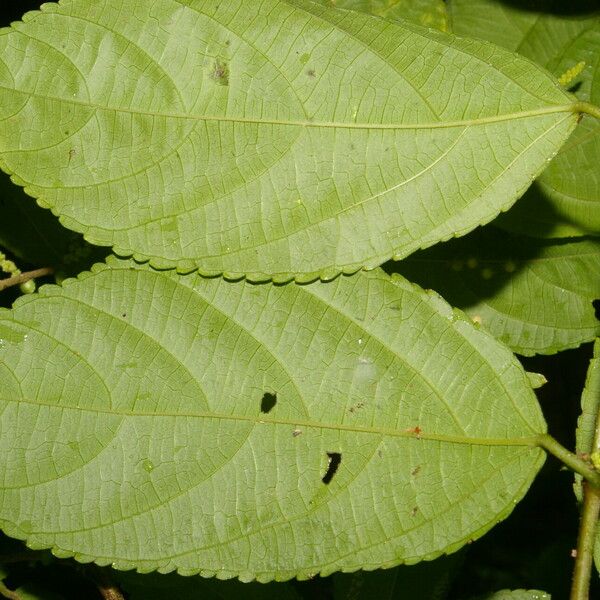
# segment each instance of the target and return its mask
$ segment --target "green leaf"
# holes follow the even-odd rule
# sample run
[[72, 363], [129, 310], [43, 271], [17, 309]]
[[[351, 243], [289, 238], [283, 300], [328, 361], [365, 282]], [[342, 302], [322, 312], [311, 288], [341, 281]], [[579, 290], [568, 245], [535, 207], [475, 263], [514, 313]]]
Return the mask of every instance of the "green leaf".
[[278, 583], [262, 584], [253, 582], [249, 583], [242, 583], [236, 580], [223, 581], [216, 579], [207, 579], [199, 577], [182, 577], [177, 575], [141, 574], [131, 572], [123, 573], [115, 572], [111, 577], [119, 582], [119, 586], [127, 595], [127, 600], [229, 600], [233, 599], [256, 600], [301, 600], [300, 594], [289, 583]]
[[600, 335], [600, 322], [595, 315], [593, 301], [600, 297], [600, 240], [582, 239], [577, 241], [555, 240], [541, 240], [508, 234], [492, 227], [476, 231], [466, 237], [417, 253], [389, 267], [424, 287], [435, 289], [449, 302], [465, 311], [469, 316], [518, 353], [525, 355], [539, 353], [548, 354], [575, 347]]
[[400, 600], [423, 598], [429, 600], [441, 600], [445, 598], [452, 581], [452, 576], [462, 563], [464, 557], [460, 552], [449, 556], [442, 556], [433, 561], [426, 561], [410, 566], [402, 565], [393, 569], [381, 570], [369, 572], [361, 571], [350, 574], [337, 574], [333, 576], [334, 586], [334, 600], [371, 600], [375, 599]]
[[0, 172], [0, 245], [28, 264], [42, 267], [47, 266], [55, 268], [59, 273], [74, 275], [96, 261], [104, 260], [107, 250], [91, 246], [84, 241], [79, 234], [66, 230], [50, 212], [37, 206], [34, 201], [23, 193], [22, 189], [12, 184], [6, 175]]
[[421, 26], [434, 28], [443, 31], [448, 31], [448, 19], [445, 0], [318, 0], [320, 4], [333, 7], [363, 12], [393, 20], [407, 20]]
[[153, 271], [130, 262], [113, 262], [60, 287], [45, 285], [35, 297], [20, 298], [13, 311], [0, 310], [0, 380], [0, 455], [0, 525], [11, 536], [26, 540], [31, 548], [52, 548], [55, 555], [145, 571], [156, 570], [268, 581], [412, 563], [453, 551], [486, 531], [510, 512], [529, 486], [545, 455], [536, 445], [545, 425], [526, 373], [509, 351], [434, 294], [379, 271], [308, 285], [259, 285]]
[[257, 6], [244, 0], [105, 0], [71, 0], [45, 6], [0, 34], [0, 163], [28, 192], [59, 215], [63, 225], [83, 233], [89, 241], [161, 267], [261, 280], [309, 280], [377, 266], [391, 256], [401, 257], [489, 221], [519, 197], [573, 130], [581, 107], [545, 72], [523, 59], [484, 42], [457, 39], [441, 33], [354, 12], [325, 8], [307, 0], [266, 0]]
[[[527, 0], [516, 3], [493, 0], [451, 0], [449, 4], [453, 30], [458, 34], [488, 40], [528, 57], [549, 70], [558, 78], [582, 61], [586, 62], [583, 71], [572, 83], [573, 91], [582, 100], [600, 104], [600, 15], [595, 4], [585, 0], [574, 0], [567, 5], [561, 0], [545, 1]], [[543, 237], [564, 237], [600, 233], [600, 120], [584, 118], [569, 141], [525, 195], [510, 212], [500, 218], [498, 222], [503, 227], [514, 232]]]
[[516, 590], [512, 591], [508, 590], [504, 590], [488, 595], [482, 596], [477, 600], [551, 600], [550, 594], [537, 590]]

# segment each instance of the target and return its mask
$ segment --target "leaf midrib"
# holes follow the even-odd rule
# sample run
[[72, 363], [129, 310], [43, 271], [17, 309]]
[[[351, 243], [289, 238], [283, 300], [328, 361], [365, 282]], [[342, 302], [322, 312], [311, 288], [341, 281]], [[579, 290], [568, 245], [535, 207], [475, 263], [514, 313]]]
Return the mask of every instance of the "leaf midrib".
[[26, 95], [31, 98], [36, 98], [98, 110], [125, 113], [142, 116], [166, 118], [195, 121], [216, 122], [313, 128], [371, 130], [403, 130], [442, 129], [472, 126], [476, 126], [568, 112], [575, 114], [580, 112], [580, 103], [576, 102], [568, 104], [544, 106], [540, 108], [488, 116], [471, 119], [451, 120], [443, 122], [403, 123], [367, 123], [301, 120], [288, 120], [191, 114], [186, 114], [175, 112], [161, 112], [103, 105], [76, 99], [20, 90], [4, 85], [0, 85], [0, 90]]
[[164, 412], [157, 412], [147, 413], [61, 405], [24, 398], [14, 399], [0, 396], [0, 402], [25, 404], [50, 408], [58, 410], [66, 410], [125, 417], [180, 418], [191, 418], [214, 419], [249, 422], [258, 425], [288, 426], [296, 428], [304, 427], [309, 429], [343, 431], [353, 433], [360, 433], [398, 438], [410, 438], [420, 441], [431, 441], [454, 444], [493, 446], [539, 446], [538, 436], [533, 436], [509, 438], [482, 438], [432, 433], [421, 431], [415, 432], [413, 428], [402, 430], [380, 427], [373, 427], [281, 418], [272, 418], [265, 415], [254, 416], [229, 414], [203, 411], [174, 413]]

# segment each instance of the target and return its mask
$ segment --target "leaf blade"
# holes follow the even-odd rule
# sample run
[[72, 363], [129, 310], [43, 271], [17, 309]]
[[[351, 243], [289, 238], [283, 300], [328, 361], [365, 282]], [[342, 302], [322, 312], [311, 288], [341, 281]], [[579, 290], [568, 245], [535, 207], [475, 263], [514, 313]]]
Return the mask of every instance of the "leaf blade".
[[[233, 0], [217, 5], [207, 2], [158, 2], [154, 19], [149, 4], [126, 0], [129, 11], [140, 16], [139, 22], [115, 18], [124, 3], [113, 0], [101, 8], [82, 0], [50, 6], [0, 35], [5, 66], [0, 99], [0, 164], [45, 205], [53, 208], [67, 227], [83, 232], [88, 240], [161, 267], [262, 280], [309, 280], [376, 266], [391, 256], [400, 257], [493, 219], [522, 193], [570, 133], [576, 122], [572, 100], [542, 71], [485, 43], [461, 40], [348, 11], [326, 9], [310, 2], [266, 0], [259, 12]], [[306, 33], [306, 39], [290, 38], [282, 22]], [[28, 132], [25, 123], [43, 123], [41, 131]], [[464, 80], [468, 95], [454, 86], [457, 79]], [[23, 68], [22, 55], [27, 52], [34, 56]], [[62, 79], [50, 78], [59, 69]]]
[[505, 233], [492, 226], [473, 233], [469, 236], [420, 252], [390, 266], [390, 270], [395, 271], [424, 287], [434, 289], [518, 353], [525, 355], [548, 354], [575, 347], [591, 340], [600, 333], [600, 323], [596, 317], [593, 303], [600, 295], [600, 243], [593, 239], [543, 241]]
[[[12, 434], [0, 436], [6, 457], [0, 506], [1, 525], [9, 535], [27, 539], [30, 547], [52, 547], [55, 554], [128, 568], [267, 580], [412, 562], [452, 551], [478, 536], [511, 511], [543, 461], [543, 451], [531, 446], [545, 426], [525, 372], [503, 346], [456, 314], [438, 296], [429, 295], [400, 279], [391, 280], [379, 272], [308, 286], [260, 286], [152, 272], [128, 262], [111, 264], [60, 288], [46, 286], [36, 301], [20, 301], [13, 312], [0, 312], [4, 337], [0, 373], [7, 386], [3, 393], [2, 429], [32, 442], [14, 444]], [[43, 356], [48, 367], [36, 377], [22, 376]], [[266, 390], [277, 397], [274, 407], [264, 414], [261, 399]], [[340, 460], [329, 484], [324, 483], [334, 452]], [[47, 430], [39, 446], [39, 427]]]

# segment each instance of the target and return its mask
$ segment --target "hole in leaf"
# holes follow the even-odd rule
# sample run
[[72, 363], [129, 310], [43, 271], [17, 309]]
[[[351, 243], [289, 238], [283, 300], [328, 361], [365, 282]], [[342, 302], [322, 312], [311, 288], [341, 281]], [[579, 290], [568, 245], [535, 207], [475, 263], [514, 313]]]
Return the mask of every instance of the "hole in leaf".
[[260, 409], [262, 413], [267, 414], [274, 408], [277, 402], [277, 395], [274, 393], [265, 392], [261, 400]]
[[592, 301], [592, 305], [594, 309], [596, 319], [600, 320], [600, 299], [596, 299]]
[[326, 472], [322, 479], [322, 482], [327, 485], [331, 482], [337, 471], [342, 459], [341, 453], [335, 452], [327, 452], [328, 459], [329, 459], [327, 471]]

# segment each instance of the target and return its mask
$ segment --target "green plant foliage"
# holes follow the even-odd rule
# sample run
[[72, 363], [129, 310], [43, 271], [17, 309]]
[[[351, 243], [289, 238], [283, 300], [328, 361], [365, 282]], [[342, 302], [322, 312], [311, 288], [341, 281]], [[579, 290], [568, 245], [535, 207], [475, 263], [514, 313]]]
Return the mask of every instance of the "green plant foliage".
[[335, 7], [363, 12], [383, 17], [392, 20], [407, 20], [421, 26], [434, 28], [443, 31], [448, 31], [448, 19], [446, 5], [443, 0], [319, 0], [321, 4]]
[[487, 595], [478, 599], [479, 600], [550, 600], [551, 596], [547, 593], [536, 590], [516, 590], [512, 591], [508, 590], [503, 590], [490, 595]]
[[304, 286], [239, 283], [152, 271], [128, 262], [113, 262], [62, 286], [44, 286], [37, 297], [22, 297], [12, 311], [0, 311], [2, 402], [0, 428], [12, 434], [0, 438], [2, 456], [1, 529], [37, 548], [52, 547], [55, 554], [127, 568], [270, 580], [417, 562], [455, 549], [483, 533], [509, 512], [524, 493], [544, 459], [535, 437], [546, 428], [527, 376], [513, 354], [432, 293], [379, 271]]
[[576, 241], [554, 240], [539, 240], [508, 234], [492, 226], [475, 232], [463, 238], [451, 241], [417, 253], [389, 267], [425, 288], [433, 288], [453, 305], [459, 307], [496, 337], [510, 346], [514, 351], [524, 355], [539, 353], [551, 354], [593, 340], [600, 332], [600, 322], [596, 317], [592, 302], [600, 296], [600, 240], [584, 239]]
[[30, 14], [0, 35], [0, 164], [32, 195], [59, 215], [63, 224], [82, 233], [93, 243], [114, 246], [116, 253], [150, 260], [152, 265], [253, 279], [306, 280], [375, 267], [391, 256], [402, 258], [415, 250], [468, 231], [508, 208], [547, 164], [576, 125], [578, 106], [550, 75], [528, 61], [485, 42], [467, 40], [354, 12], [323, 7], [307, 0], [264, 0], [259, 9], [244, 0], [215, 1], [67, 0]]
[[[600, 14], [597, 3], [586, 0], [576, 0], [566, 3], [561, 0], [523, 0], [516, 2], [505, 0], [450, 0], [449, 5], [454, 31], [459, 34], [488, 40], [530, 58], [550, 71], [558, 78], [583, 61], [585, 65], [580, 75], [567, 84], [581, 100], [600, 103]], [[600, 120], [584, 118], [569, 141], [521, 200], [498, 222], [504, 227], [515, 232], [544, 237], [562, 237], [600, 233]]]

